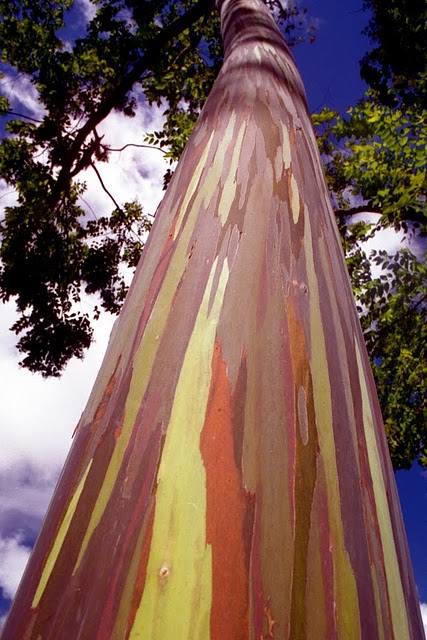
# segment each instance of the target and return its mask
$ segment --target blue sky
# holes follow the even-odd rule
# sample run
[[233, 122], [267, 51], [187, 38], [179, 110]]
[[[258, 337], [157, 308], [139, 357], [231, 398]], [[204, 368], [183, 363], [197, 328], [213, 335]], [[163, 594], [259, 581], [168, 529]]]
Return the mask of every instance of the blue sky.
[[311, 112], [318, 111], [325, 106], [343, 112], [363, 95], [366, 88], [359, 75], [359, 61], [369, 47], [369, 40], [361, 32], [366, 25], [368, 14], [361, 9], [362, 0], [343, 0], [339, 2], [331, 2], [327, 0], [309, 0], [303, 4], [307, 6], [309, 15], [313, 16], [317, 28], [315, 34], [316, 38], [314, 44], [304, 43], [294, 48], [294, 55], [304, 82]]
[[[101, 360], [112, 322], [108, 317], [97, 329], [96, 342], [84, 362], [72, 362], [62, 379], [47, 382], [18, 368], [18, 360], [8, 328], [13, 321], [13, 308], [4, 306], [0, 315], [0, 376], [2, 383], [0, 402], [0, 446], [2, 453], [0, 465], [0, 618], [6, 612], [40, 525], [52, 491], [70, 443], [71, 434], [85, 403]], [[337, 3], [326, 0], [310, 0], [306, 4], [317, 22], [316, 42], [311, 45], [299, 45], [294, 53], [306, 87], [310, 108], [314, 111], [326, 106], [343, 111], [363, 94], [364, 88], [359, 76], [358, 61], [369, 46], [368, 40], [360, 34], [369, 17], [361, 10], [362, 0], [343, 0]], [[427, 603], [427, 555], [425, 551], [427, 536], [427, 475], [416, 467], [410, 472], [398, 472], [397, 480], [419, 594], [421, 602]], [[113, 159], [108, 167], [101, 167], [117, 200], [125, 200], [124, 185], [135, 192], [142, 187], [148, 210], [154, 211], [161, 194], [161, 180], [163, 169], [161, 154], [148, 151], [144, 161], [139, 153], [130, 151]], [[113, 147], [119, 147], [134, 139], [135, 121], [122, 121], [114, 114], [104, 126], [106, 138]], [[111, 208], [94, 176], [88, 173], [87, 180], [89, 186], [86, 205], [95, 209]], [[29, 110], [37, 108], [30, 88], [15, 82], [9, 89], [19, 94]], [[162, 119], [158, 110], [148, 116], [144, 111], [141, 131], [157, 128]], [[0, 204], [6, 204], [12, 196], [0, 186]], [[151, 167], [148, 175], [142, 177], [137, 170], [143, 161]], [[84, 0], [77, 0], [83, 8]]]

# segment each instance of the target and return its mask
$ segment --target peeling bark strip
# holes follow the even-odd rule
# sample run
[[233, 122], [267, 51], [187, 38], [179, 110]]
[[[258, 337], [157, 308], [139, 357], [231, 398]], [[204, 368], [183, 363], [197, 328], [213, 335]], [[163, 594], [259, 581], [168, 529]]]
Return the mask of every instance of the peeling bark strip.
[[424, 637], [398, 499], [372, 380], [300, 80], [288, 49], [261, 0], [219, 0], [227, 58], [168, 190], [88, 404], [82, 416], [66, 466], [3, 635], [3, 640], [57, 638], [171, 640], [363, 639], [412, 640]]

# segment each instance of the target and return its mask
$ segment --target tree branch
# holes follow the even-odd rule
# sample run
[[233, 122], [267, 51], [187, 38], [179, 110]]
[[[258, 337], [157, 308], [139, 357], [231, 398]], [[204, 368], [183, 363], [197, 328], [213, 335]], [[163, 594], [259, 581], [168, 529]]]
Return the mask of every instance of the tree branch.
[[106, 187], [104, 182], [97, 168], [96, 167], [95, 163], [91, 162], [90, 166], [92, 167], [96, 174], [102, 187], [105, 192], [110, 198], [114, 204], [117, 210], [123, 213], [124, 217], [124, 221], [125, 225], [130, 232], [137, 238], [138, 242], [142, 242], [142, 240], [134, 230], [131, 225], [127, 222], [125, 214], [122, 207], [118, 204], [114, 197], [111, 193]]
[[6, 115], [17, 116], [15, 117], [23, 118], [30, 121], [41, 124], [42, 122], [42, 120], [31, 117], [30, 116], [15, 112], [11, 110], [7, 110]]
[[61, 192], [70, 179], [72, 168], [87, 137], [108, 115], [139, 79], [143, 74], [159, 56], [159, 52], [175, 37], [208, 12], [212, 6], [210, 0], [199, 0], [199, 2], [165, 28], [151, 40], [146, 51], [112, 92], [99, 105], [96, 111], [90, 115], [88, 119], [78, 132], [71, 145], [66, 159], [59, 173], [53, 195], [53, 206], [57, 205]]
[[[370, 213], [376, 214], [381, 216], [384, 215], [384, 210], [380, 207], [368, 205], [359, 206], [347, 209], [335, 209], [334, 212], [337, 218], [346, 218], [361, 213], [372, 214]], [[417, 223], [423, 225], [427, 225], [427, 217], [423, 213], [411, 212], [406, 212], [402, 218], [401, 222], [410, 222]]]
[[100, 174], [97, 168], [96, 167], [95, 163], [91, 162], [90, 165], [92, 167], [96, 174], [102, 187], [105, 192], [110, 198], [114, 204], [116, 208], [120, 211], [122, 211], [122, 209], [113, 196], [106, 187]]
[[335, 216], [342, 218], [349, 217], [360, 213], [364, 213], [368, 214], [372, 213], [380, 215], [384, 214], [380, 207], [373, 207], [369, 205], [362, 205], [364, 206], [355, 207], [347, 209], [338, 209], [334, 210]]
[[103, 145], [103, 146], [107, 152], [111, 151], [112, 152], [121, 152], [125, 150], [126, 148], [131, 147], [144, 148], [158, 150], [164, 154], [168, 153], [163, 149], [152, 145], [139, 144], [133, 143], [129, 143], [120, 148], [113, 148], [106, 145]]

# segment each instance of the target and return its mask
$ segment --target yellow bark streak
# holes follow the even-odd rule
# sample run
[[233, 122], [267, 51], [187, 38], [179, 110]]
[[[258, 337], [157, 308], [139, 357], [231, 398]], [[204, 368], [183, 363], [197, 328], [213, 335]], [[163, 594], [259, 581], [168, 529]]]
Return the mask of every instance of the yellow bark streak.
[[226, 224], [231, 207], [236, 195], [237, 183], [237, 171], [239, 163], [241, 160], [241, 151], [244, 135], [246, 128], [246, 121], [243, 121], [240, 127], [234, 146], [233, 154], [228, 175], [223, 188], [220, 201], [218, 206], [218, 210], [222, 225]]
[[322, 559], [320, 530], [318, 517], [312, 513], [311, 518], [310, 535], [308, 551], [308, 565], [310, 568], [307, 575], [307, 581], [305, 593], [306, 609], [306, 637], [308, 640], [323, 639], [327, 640], [327, 633], [328, 623], [325, 599], [325, 590], [322, 561], [324, 563], [324, 557]]
[[298, 187], [297, 182], [292, 174], [290, 183], [291, 201], [291, 207], [293, 218], [295, 224], [298, 222], [300, 209], [300, 201]]
[[357, 338], [355, 336], [355, 345], [359, 377], [362, 399], [364, 429], [368, 456], [372, 479], [379, 528], [383, 552], [393, 629], [398, 640], [410, 640], [410, 636], [404, 595], [401, 581], [398, 561], [389, 508], [386, 495], [386, 488], [384, 482], [375, 434], [373, 417], [361, 354]]
[[[134, 332], [129, 328], [134, 327], [136, 323], [133, 318], [138, 317], [140, 313], [142, 295], [146, 294], [146, 288], [143, 292], [134, 290], [132, 296], [128, 296], [125, 308], [125, 313], [121, 312], [120, 331], [116, 321], [110, 338], [107, 356], [99, 373], [84, 414], [87, 422], [92, 420], [101, 399], [101, 394], [112, 374], [113, 366], [123, 354], [129, 355], [128, 345]], [[212, 131], [210, 136], [205, 145], [204, 150], [186, 190], [175, 225], [174, 238], [177, 236], [189, 203], [192, 197], [199, 187], [199, 182], [211, 145], [214, 135]], [[170, 183], [164, 202], [165, 207], [169, 206], [169, 210], [173, 212], [180, 190], [176, 188], [180, 180]], [[217, 184], [219, 177], [210, 175], [210, 182]], [[137, 280], [132, 283], [134, 287], [139, 286], [141, 278], [137, 276]], [[143, 265], [148, 272], [147, 262]], [[121, 359], [126, 360], [126, 357]]]
[[54, 543], [45, 563], [43, 570], [32, 604], [32, 608], [37, 607], [53, 570], [62, 547], [69, 528], [88, 475], [93, 460], [91, 460], [70, 502], [59, 530], [56, 536]]
[[351, 424], [349, 431], [352, 442], [352, 447], [355, 453], [355, 458], [359, 471], [360, 467], [358, 453], [358, 449], [353, 401], [353, 394], [348, 366], [347, 367], [346, 339], [344, 335], [342, 322], [339, 316], [338, 303], [333, 285], [334, 275], [329, 267], [330, 263], [327, 259], [325, 242], [321, 239], [318, 246], [322, 264], [326, 274], [326, 284], [328, 291], [336, 337], [337, 355], [335, 366], [338, 367], [345, 391], [345, 401], [349, 420]]
[[283, 158], [284, 168], [289, 169], [291, 162], [291, 152], [289, 134], [287, 127], [282, 123], [281, 127], [282, 133], [282, 146]]
[[232, 144], [234, 137], [234, 130], [237, 117], [235, 111], [231, 111], [227, 116], [228, 121], [225, 129], [221, 137], [221, 140], [216, 152], [216, 155], [221, 154], [221, 159], [223, 163], [224, 157], [224, 150], [227, 150], [230, 144]]
[[141, 399], [145, 393], [163, 332], [167, 323], [175, 294], [180, 280], [187, 265], [188, 245], [201, 204], [206, 199], [210, 199], [218, 184], [218, 177], [215, 171], [215, 166], [211, 168], [204, 180], [202, 187], [198, 188], [198, 180], [195, 176], [201, 173], [211, 143], [212, 135], [203, 153], [197, 169], [184, 199], [178, 219], [182, 219], [192, 196], [197, 189], [197, 194], [189, 212], [187, 220], [182, 230], [180, 240], [173, 256], [168, 270], [152, 311], [139, 347], [135, 355], [132, 379], [126, 402], [124, 422], [121, 433], [113, 453], [101, 487], [73, 572], [73, 576], [79, 567], [92, 535], [106, 509], [110, 497], [128, 444], [140, 405]]
[[156, 494], [156, 511], [145, 587], [130, 636], [131, 640], [205, 640], [210, 637], [210, 612], [212, 596], [212, 572], [211, 549], [206, 543], [206, 475], [199, 446], [200, 434], [203, 427], [211, 382], [211, 366], [217, 325], [228, 277], [228, 266], [224, 263], [211, 311], [207, 311], [217, 264], [217, 259], [213, 266], [193, 332], [184, 359], [173, 402], [173, 407], [158, 474], [158, 486]]
[[202, 173], [206, 166], [206, 162], [215, 131], [212, 131], [195, 169], [191, 180], [188, 186], [176, 223], [174, 235], [174, 239], [176, 239], [182, 223], [182, 221], [187, 210], [189, 202], [197, 189]]
[[334, 596], [337, 614], [337, 632], [339, 638], [353, 639], [360, 638], [360, 626], [356, 580], [351, 565], [349, 557], [344, 545], [344, 536], [340, 506], [340, 496], [334, 437], [330, 382], [327, 356], [318, 282], [316, 275], [313, 254], [314, 249], [309, 216], [305, 220], [305, 240], [307, 275], [309, 284], [310, 306], [311, 359], [311, 369], [317, 430], [320, 450], [324, 464], [330, 531], [330, 542], [333, 547], [332, 551], [334, 578]]
[[275, 179], [278, 184], [283, 178], [284, 170], [288, 170], [290, 166], [291, 162], [291, 150], [290, 146], [289, 133], [287, 127], [282, 123], [280, 123], [281, 139], [281, 143], [278, 147], [276, 153], [274, 164]]
[[[226, 188], [221, 189], [221, 179], [224, 161], [224, 154], [233, 140], [234, 130], [236, 119], [236, 114], [233, 110], [231, 114], [222, 138], [216, 150], [215, 155], [209, 168], [208, 181], [210, 188], [204, 191], [205, 195], [202, 201], [206, 208], [216, 208], [222, 224], [223, 222], [220, 209], [216, 204], [220, 193], [230, 190], [228, 182], [226, 180]], [[232, 186], [231, 191], [234, 191]], [[225, 219], [228, 218], [226, 214]]]
[[238, 348], [239, 352], [231, 352], [231, 356], [225, 359], [229, 362], [230, 370], [233, 364], [240, 361], [242, 349], [247, 349], [247, 387], [245, 395], [244, 420], [244, 431], [242, 457], [242, 464], [245, 490], [255, 494], [259, 478], [257, 451], [259, 434], [257, 420], [257, 405], [259, 398], [259, 360], [253, 347], [257, 329], [256, 324], [257, 310], [262, 284], [260, 277], [264, 255], [258, 248], [258, 244], [264, 245], [267, 232], [267, 216], [259, 216], [260, 203], [266, 202], [271, 203], [272, 196], [273, 172], [271, 164], [267, 161], [252, 182], [244, 204], [246, 213], [242, 237], [239, 244], [239, 250], [234, 269], [235, 275], [244, 273], [251, 286], [247, 286], [237, 289], [236, 279], [229, 285], [235, 288], [243, 314], [244, 321], [235, 321], [241, 331], [240, 335], [231, 333], [235, 339], [234, 349]]
[[378, 583], [377, 575], [375, 569], [375, 567], [371, 566], [371, 572], [373, 589], [374, 593], [375, 605], [377, 621], [378, 634], [379, 634], [378, 640], [386, 640], [384, 632], [384, 625], [382, 617], [380, 593]]
[[125, 415], [122, 430], [113, 452], [96, 502], [94, 506], [85, 536], [73, 571], [73, 576], [77, 572], [92, 535], [105, 511], [116, 481], [140, 405], [141, 399], [144, 395], [149, 381], [150, 374], [160, 342], [159, 337], [162, 333], [166, 324], [170, 307], [176, 287], [180, 270], [169, 269], [159, 296], [153, 309], [150, 322], [148, 323], [134, 362], [134, 369], [129, 392], [126, 400]]

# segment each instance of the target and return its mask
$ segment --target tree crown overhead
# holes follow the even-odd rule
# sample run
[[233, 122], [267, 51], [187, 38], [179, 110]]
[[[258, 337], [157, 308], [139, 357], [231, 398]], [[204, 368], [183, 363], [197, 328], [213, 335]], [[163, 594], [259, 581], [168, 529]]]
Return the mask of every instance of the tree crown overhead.
[[408, 106], [417, 106], [425, 110], [427, 103], [427, 50], [425, 45], [427, 41], [427, 7], [424, 0], [392, 0], [386, 3], [379, 0], [365, 0], [364, 5], [372, 14], [365, 31], [374, 46], [361, 60], [361, 76], [370, 85], [381, 102], [390, 105], [402, 103]]
[[[14, 297], [21, 316], [12, 328], [20, 337], [17, 348], [24, 354], [22, 365], [48, 376], [58, 375], [71, 356], [81, 357], [91, 341], [92, 331], [89, 316], [75, 309], [82, 291], [99, 294], [102, 308], [114, 313], [119, 310], [126, 288], [119, 268], [122, 263], [134, 267], [142, 248], [145, 233], [150, 226], [149, 219], [137, 201], [119, 205], [110, 194], [115, 206], [112, 216], [87, 220], [81, 198], [86, 186], [78, 175], [90, 166], [102, 180], [95, 163], [107, 161], [112, 151], [97, 133], [97, 126], [114, 110], [133, 118], [139, 101], [168, 105], [164, 129], [149, 135], [147, 141], [166, 148], [170, 160], [177, 159], [221, 65], [222, 53], [218, 21], [208, 0], [169, 3], [162, 0], [143, 2], [109, 0], [95, 3], [96, 11], [76, 39], [70, 41], [68, 27], [82, 18], [81, 7], [70, 0], [32, 2], [13, 0], [0, 2], [0, 36], [3, 73], [27, 78], [36, 89], [42, 115], [39, 120], [19, 115], [15, 106], [2, 96], [0, 108], [5, 120], [6, 134], [0, 146], [0, 176], [17, 191], [18, 205], [7, 208], [0, 229], [2, 235], [0, 285], [0, 296], [4, 300]], [[293, 6], [284, 9], [278, 0], [271, 0], [270, 5], [292, 42], [302, 36], [303, 15]]]
[[[83, 292], [97, 294], [101, 308], [116, 314], [127, 291], [121, 265], [135, 267], [142, 249], [151, 219], [137, 200], [119, 204], [103, 183], [100, 163], [107, 162], [114, 152], [98, 133], [99, 124], [114, 110], [134, 118], [140, 103], [166, 105], [164, 129], [141, 134], [140, 143], [161, 148], [171, 163], [178, 159], [223, 61], [218, 18], [209, 2], [151, 0], [147, 2], [104, 0], [95, 3], [93, 15], [75, 37], [72, 25], [83, 20], [82, 7], [68, 0], [11, 1], [0, 1], [0, 32], [2, 71], [6, 78], [25, 77], [37, 91], [41, 114], [22, 114], [19, 105], [0, 97], [5, 130], [0, 147], [0, 175], [17, 193], [17, 205], [7, 207], [0, 226], [1, 244], [0, 296], [4, 300], [15, 299], [20, 316], [14, 325], [23, 366], [47, 376], [59, 374], [71, 356], [82, 357], [92, 338], [91, 318], [76, 305]], [[385, 8], [374, 0], [365, 3], [372, 15], [367, 30], [374, 47], [362, 60], [361, 71], [370, 88], [365, 97], [344, 116], [326, 109], [315, 118], [318, 138], [378, 387], [395, 468], [408, 467], [417, 456], [426, 465], [427, 417], [425, 390], [427, 359], [422, 339], [426, 319], [425, 268], [408, 250], [390, 258], [382, 254], [375, 256], [382, 275], [373, 277], [371, 264], [361, 242], [388, 225], [420, 238], [426, 231], [426, 128], [425, 93], [426, 61], [423, 49], [423, 14], [409, 11], [406, 1], [396, 0]], [[312, 35], [305, 12], [292, 2], [285, 9], [279, 0], [269, 0], [269, 5], [291, 45]], [[86, 187], [81, 175], [89, 167], [95, 172], [114, 204], [112, 215], [87, 216], [82, 198]], [[366, 209], [378, 213], [377, 223], [354, 222], [353, 214]], [[397, 37], [402, 44], [402, 57], [397, 58], [391, 44]], [[399, 322], [404, 308], [414, 322]], [[408, 55], [414, 42], [421, 56]], [[172, 169], [164, 176], [167, 185]]]

